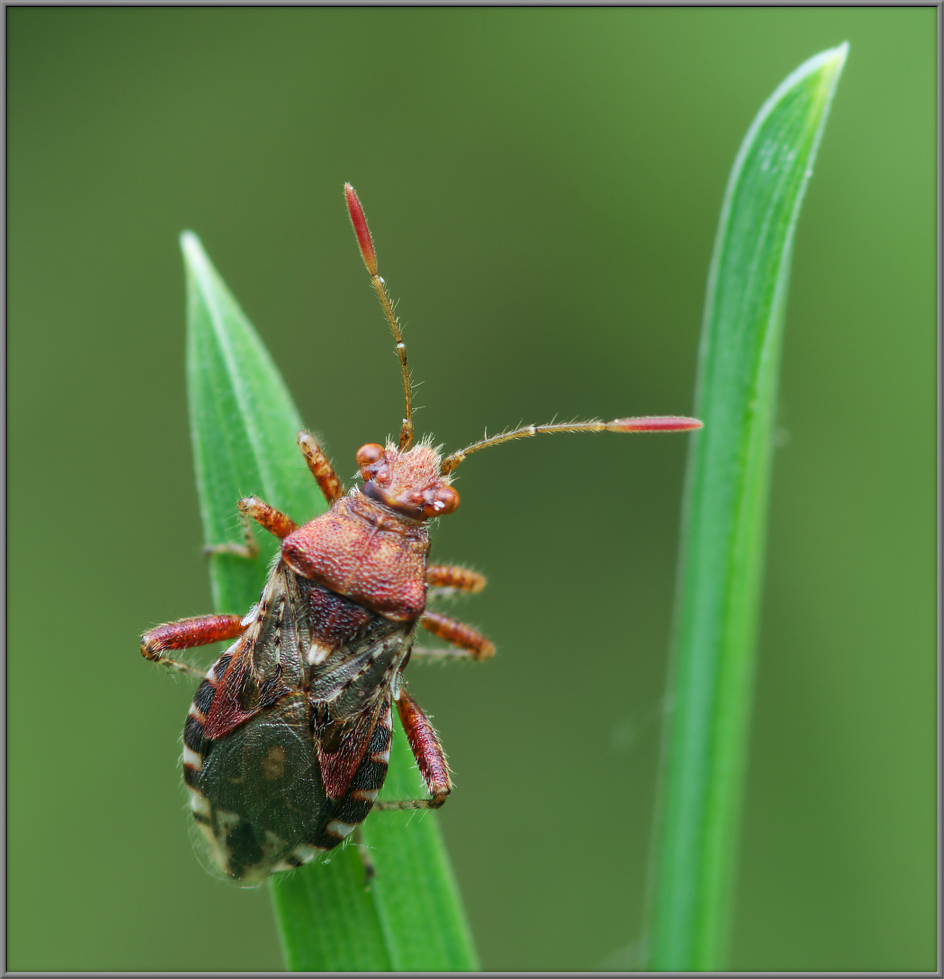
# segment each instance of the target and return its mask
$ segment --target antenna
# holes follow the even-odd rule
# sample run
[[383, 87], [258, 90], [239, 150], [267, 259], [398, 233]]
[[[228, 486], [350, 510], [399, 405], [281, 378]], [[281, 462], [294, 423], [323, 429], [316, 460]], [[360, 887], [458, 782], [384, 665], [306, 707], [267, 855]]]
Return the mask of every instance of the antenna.
[[347, 205], [362, 257], [392, 332], [400, 362], [404, 390], [405, 404], [404, 416], [399, 439], [399, 448], [402, 452], [411, 446], [413, 435], [412, 408], [412, 391], [405, 344], [402, 338], [402, 331], [394, 310], [394, 306], [387, 292], [383, 278], [379, 276], [376, 255], [364, 212], [354, 189], [350, 183], [346, 183], [344, 189]]
[[679, 416], [647, 416], [632, 418], [618, 419], [608, 422], [595, 420], [524, 426], [495, 436], [485, 438], [451, 454], [442, 461], [440, 471], [442, 476], [450, 473], [470, 454], [487, 447], [516, 439], [529, 437], [539, 434], [553, 434], [567, 432], [590, 432], [607, 431], [623, 433], [688, 431], [702, 428], [704, 423], [694, 418]]

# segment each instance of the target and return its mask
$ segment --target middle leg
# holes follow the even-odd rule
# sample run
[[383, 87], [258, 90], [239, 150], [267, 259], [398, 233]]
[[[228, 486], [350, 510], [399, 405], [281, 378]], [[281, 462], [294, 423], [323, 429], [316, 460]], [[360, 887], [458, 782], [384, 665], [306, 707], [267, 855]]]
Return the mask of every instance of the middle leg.
[[239, 615], [215, 615], [211, 614], [160, 625], [144, 633], [141, 644], [141, 653], [145, 658], [174, 670], [202, 678], [204, 673], [192, 666], [175, 660], [165, 655], [166, 651], [192, 648], [224, 640], [237, 638], [244, 632], [245, 626]]
[[460, 591], [472, 594], [478, 593], [485, 587], [486, 581], [484, 576], [474, 571], [455, 565], [428, 565], [426, 575], [427, 583], [430, 588], [440, 589], [444, 591]]
[[436, 612], [426, 611], [420, 619], [420, 625], [439, 638], [443, 639], [456, 649], [439, 650], [414, 647], [411, 655], [428, 659], [436, 657], [441, 658], [465, 657], [481, 661], [492, 658], [495, 653], [495, 645], [475, 629], [455, 619]]

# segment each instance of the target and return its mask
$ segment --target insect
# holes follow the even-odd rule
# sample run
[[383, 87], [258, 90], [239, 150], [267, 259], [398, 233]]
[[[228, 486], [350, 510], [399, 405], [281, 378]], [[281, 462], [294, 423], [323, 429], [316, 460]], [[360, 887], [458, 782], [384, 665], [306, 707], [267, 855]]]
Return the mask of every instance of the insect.
[[[281, 540], [281, 551], [257, 604], [246, 614], [207, 615], [158, 626], [143, 634], [141, 652], [147, 659], [201, 678], [183, 729], [183, 771], [193, 818], [208, 842], [212, 859], [226, 877], [245, 884], [303, 865], [348, 838], [373, 809], [438, 808], [453, 788], [445, 756], [433, 725], [407, 691], [402, 675], [411, 657], [489, 659], [495, 646], [474, 628], [427, 607], [427, 595], [444, 590], [476, 593], [486, 585], [482, 575], [458, 566], [429, 563], [429, 521], [453, 513], [460, 503], [450, 475], [470, 454], [507, 441], [547, 433], [591, 431], [630, 432], [692, 430], [702, 423], [686, 417], [651, 417], [524, 426], [473, 443], [443, 458], [427, 438], [414, 445], [411, 383], [402, 331], [382, 278], [364, 212], [350, 184], [344, 193], [361, 254], [393, 335], [401, 370], [406, 407], [397, 445], [363, 444], [355, 455], [362, 483], [346, 493], [326, 454], [312, 436], [302, 431], [297, 442], [330, 509], [303, 526], [255, 496], [237, 501], [245, 542], [206, 548], [253, 557], [259, 552], [251, 528], [252, 519]], [[395, 707], [428, 792], [428, 798], [398, 802], [376, 800], [387, 773]], [[234, 641], [206, 674], [169, 657], [167, 653], [224, 640]], [[432, 650], [414, 644], [420, 628], [445, 641], [447, 648]]]

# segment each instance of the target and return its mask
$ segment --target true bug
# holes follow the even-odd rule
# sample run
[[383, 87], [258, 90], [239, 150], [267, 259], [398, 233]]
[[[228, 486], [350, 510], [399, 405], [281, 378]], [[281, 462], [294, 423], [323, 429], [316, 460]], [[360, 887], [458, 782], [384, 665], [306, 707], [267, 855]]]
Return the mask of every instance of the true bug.
[[[184, 726], [183, 772], [194, 820], [207, 838], [213, 860], [227, 877], [247, 884], [299, 866], [342, 842], [374, 809], [437, 808], [453, 787], [445, 757], [432, 725], [404, 687], [401, 674], [412, 656], [461, 656], [483, 661], [494, 654], [494, 646], [474, 628], [426, 608], [428, 589], [451, 589], [475, 593], [486, 584], [481, 575], [457, 566], [429, 564], [428, 520], [454, 512], [460, 500], [449, 475], [467, 456], [489, 446], [542, 433], [590, 431], [634, 432], [692, 430], [702, 423], [685, 417], [652, 417], [525, 426], [478, 441], [443, 458], [427, 439], [413, 446], [411, 383], [401, 329], [382, 279], [364, 213], [351, 185], [344, 192], [360, 250], [394, 337], [401, 369], [406, 408], [397, 445], [363, 444], [355, 456], [363, 483], [345, 494], [335, 470], [315, 439], [303, 431], [297, 438], [307, 464], [331, 509], [303, 526], [254, 496], [237, 501], [246, 544], [208, 547], [252, 557], [257, 553], [250, 517], [281, 540], [281, 552], [257, 604], [245, 615], [208, 615], [158, 626], [143, 634], [141, 652], [148, 659], [202, 678]], [[430, 796], [424, 800], [376, 802], [387, 772], [394, 703]], [[167, 652], [230, 639], [235, 641], [205, 674], [166, 656]], [[413, 645], [419, 626], [448, 643], [446, 650], [425, 650]]]

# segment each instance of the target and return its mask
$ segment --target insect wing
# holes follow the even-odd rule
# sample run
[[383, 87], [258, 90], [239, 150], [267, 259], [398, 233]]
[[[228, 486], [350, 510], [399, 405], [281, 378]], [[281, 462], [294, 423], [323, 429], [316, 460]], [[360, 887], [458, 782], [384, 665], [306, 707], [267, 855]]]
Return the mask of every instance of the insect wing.
[[197, 819], [206, 834], [215, 861], [228, 876], [247, 882], [263, 879], [291, 857], [293, 851], [319, 837], [327, 803], [308, 725], [309, 711], [302, 693], [283, 699], [230, 732], [224, 739], [214, 742], [202, 770], [199, 788], [207, 804], [208, 823]]
[[207, 839], [212, 858], [227, 876], [248, 883], [260, 880], [274, 871], [302, 863], [317, 851], [306, 845], [319, 834], [327, 804], [311, 732], [309, 703], [301, 685], [300, 648], [309, 641], [295, 576], [280, 565], [273, 572], [242, 637], [217, 661], [197, 691], [184, 732], [184, 774], [195, 819]]
[[[361, 606], [318, 585], [311, 585], [309, 596], [315, 640], [308, 657], [317, 663], [311, 667], [307, 684], [312, 710], [314, 740], [327, 795], [338, 801], [345, 796], [368, 751], [377, 727], [390, 712], [396, 679], [413, 642], [414, 629], [367, 611]], [[360, 622], [357, 638], [344, 640], [351, 633], [350, 624]], [[337, 622], [347, 623], [345, 629], [334, 633]]]

